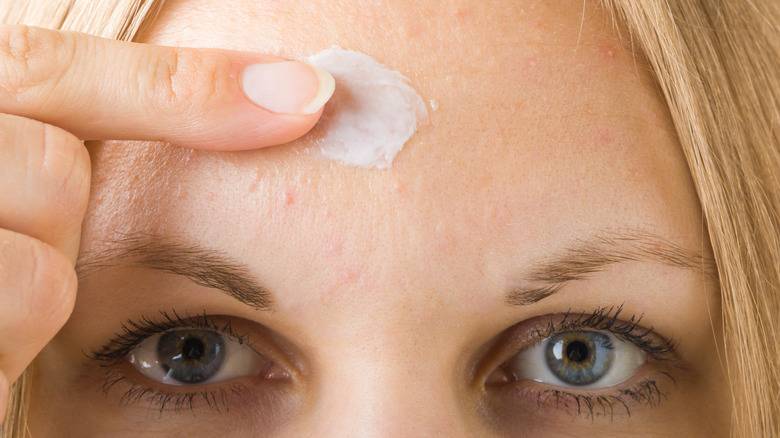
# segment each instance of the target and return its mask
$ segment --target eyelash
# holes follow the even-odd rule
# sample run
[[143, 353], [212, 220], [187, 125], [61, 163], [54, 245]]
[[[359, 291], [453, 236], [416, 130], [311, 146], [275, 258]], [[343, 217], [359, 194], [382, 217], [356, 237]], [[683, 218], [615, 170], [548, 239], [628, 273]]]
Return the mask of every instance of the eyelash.
[[155, 408], [162, 414], [169, 408], [177, 414], [186, 409], [194, 412], [196, 400], [201, 400], [213, 411], [217, 413], [230, 410], [228, 402], [231, 396], [241, 397], [247, 388], [242, 384], [234, 383], [226, 388], [223, 381], [222, 387], [211, 389], [201, 387], [193, 391], [180, 392], [155, 389], [133, 382], [123, 372], [112, 368], [121, 363], [135, 347], [151, 336], [179, 328], [187, 328], [213, 330], [241, 344], [245, 344], [247, 337], [234, 331], [229, 320], [222, 326], [205, 312], [195, 316], [188, 314], [182, 316], [174, 310], [170, 312], [160, 311], [160, 320], [154, 320], [146, 315], [141, 315], [138, 321], [128, 319], [121, 327], [121, 333], [117, 333], [109, 343], [85, 355], [92, 361], [107, 370], [101, 391], [106, 394], [119, 383], [126, 382], [129, 386], [119, 399], [120, 406], [126, 406], [148, 400], [149, 408]]
[[141, 316], [138, 322], [129, 319], [121, 325], [122, 333], [118, 333], [109, 343], [88, 354], [89, 358], [98, 362], [103, 366], [111, 366], [121, 361], [142, 341], [153, 335], [179, 328], [187, 328], [211, 330], [228, 336], [232, 340], [244, 345], [246, 336], [235, 333], [229, 321], [221, 327], [206, 313], [194, 316], [187, 314], [181, 317], [175, 310], [171, 312], [160, 311], [161, 321], [156, 321], [145, 315]]
[[123, 373], [110, 369], [106, 374], [103, 390], [105, 395], [117, 384], [124, 381], [128, 382], [130, 386], [122, 395], [119, 402], [120, 406], [127, 406], [133, 404], [139, 404], [144, 400], [148, 400], [150, 408], [156, 408], [162, 415], [170, 405], [174, 413], [179, 414], [184, 408], [194, 412], [196, 400], [201, 400], [213, 411], [217, 413], [224, 411], [229, 411], [229, 400], [231, 396], [241, 397], [246, 389], [245, 385], [234, 383], [228, 388], [204, 389], [198, 391], [182, 392], [172, 392], [154, 389], [129, 381]]
[[[623, 308], [622, 303], [620, 306], [600, 307], [589, 313], [585, 312], [575, 314], [570, 311], [566, 313], [556, 321], [556, 316], [551, 316], [546, 326], [542, 329], [532, 330], [532, 341], [524, 340], [521, 350], [515, 350], [514, 355], [538, 345], [547, 338], [556, 334], [569, 331], [591, 330], [608, 331], [623, 341], [629, 342], [647, 353], [648, 357], [659, 362], [675, 362], [676, 341], [670, 339], [660, 340], [655, 336], [653, 325], [646, 329], [639, 328], [643, 315], [632, 315], [626, 320], [618, 320]], [[630, 404], [643, 404], [652, 408], [657, 406], [668, 396], [660, 389], [656, 378], [664, 378], [676, 386], [676, 380], [669, 372], [660, 372], [630, 387], [614, 390], [613, 394], [580, 393], [564, 389], [543, 388], [529, 391], [532, 400], [538, 407], [553, 406], [556, 410], [569, 407], [571, 402], [577, 408], [573, 414], [594, 420], [597, 416], [613, 419], [615, 414], [615, 404], [623, 408], [627, 416], [631, 417]], [[501, 367], [507, 366], [505, 362]]]
[[570, 311], [564, 314], [560, 321], [555, 322], [553, 315], [544, 330], [536, 330], [533, 336], [533, 345], [537, 345], [550, 336], [567, 331], [574, 331], [590, 329], [610, 332], [619, 339], [630, 343], [643, 350], [653, 359], [660, 361], [668, 361], [674, 359], [674, 353], [676, 349], [676, 342], [672, 340], [659, 341], [654, 335], [654, 326], [644, 329], [639, 329], [643, 315], [632, 315], [625, 321], [619, 320], [619, 316], [622, 312], [623, 304], [619, 306], [600, 307], [589, 313], [585, 312], [574, 314]]
[[[229, 319], [221, 325], [205, 312], [194, 316], [189, 314], [181, 315], [174, 310], [170, 312], [160, 311], [159, 321], [143, 315], [136, 321], [129, 319], [121, 325], [121, 333], [117, 333], [108, 343], [86, 355], [93, 362], [104, 368], [108, 368], [102, 390], [105, 395], [120, 382], [126, 382], [129, 386], [120, 398], [120, 406], [126, 406], [147, 400], [150, 408], [159, 409], [161, 416], [168, 408], [179, 414], [184, 409], [195, 410], [195, 400], [202, 400], [213, 412], [229, 411], [228, 402], [231, 396], [241, 397], [247, 386], [237, 383], [212, 389], [201, 387], [193, 391], [181, 392], [155, 389], [131, 381], [125, 373], [114, 368], [122, 362], [134, 348], [150, 336], [180, 328], [189, 328], [213, 330], [241, 344], [246, 344], [247, 336], [234, 332]], [[649, 357], [657, 361], [674, 361], [676, 344], [673, 340], [660, 340], [653, 334], [655, 328], [639, 329], [643, 315], [633, 315], [622, 321], [618, 319], [623, 309], [622, 305], [615, 307], [600, 307], [591, 312], [574, 313], [570, 311], [558, 317], [550, 316], [545, 327], [531, 331], [531, 340], [526, 339], [522, 342], [523, 348], [516, 350], [514, 354], [540, 344], [545, 339], [558, 333], [590, 329], [610, 332], [619, 339], [631, 343], [646, 352]], [[592, 393], [579, 393], [563, 389], [544, 388], [530, 391], [533, 401], [539, 406], [567, 407], [571, 403], [576, 405], [575, 415], [593, 419], [597, 416], [613, 417], [616, 404], [624, 408], [627, 416], [631, 416], [629, 404], [633, 402], [655, 407], [668, 397], [659, 387], [655, 379], [649, 378], [629, 388], [618, 389], [611, 396]], [[676, 379], [666, 371], [655, 376], [668, 379], [676, 386]]]
[[[657, 381], [652, 379], [641, 382], [631, 388], [618, 390], [618, 395], [579, 394], [559, 389], [539, 389], [533, 395], [539, 407], [547, 405], [553, 405], [558, 409], [569, 406], [569, 401], [576, 403], [576, 411], [572, 413], [578, 417], [583, 416], [592, 420], [599, 417], [614, 419], [616, 405], [625, 409], [626, 415], [631, 416], [629, 402], [644, 404], [652, 408], [658, 406], [662, 400], [667, 398], [666, 394], [660, 390]], [[675, 382], [673, 377], [667, 373], [661, 374]], [[625, 400], [625, 396], [629, 398], [629, 401]]]

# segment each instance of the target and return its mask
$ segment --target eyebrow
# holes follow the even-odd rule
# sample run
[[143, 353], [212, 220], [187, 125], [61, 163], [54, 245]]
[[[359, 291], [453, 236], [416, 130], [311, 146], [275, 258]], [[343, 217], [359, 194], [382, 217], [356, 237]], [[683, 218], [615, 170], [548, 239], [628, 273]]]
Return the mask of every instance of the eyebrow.
[[538, 302], [560, 291], [567, 283], [588, 278], [592, 274], [603, 270], [611, 265], [628, 262], [653, 262], [679, 268], [700, 271], [709, 279], [717, 279], [715, 260], [682, 247], [661, 236], [642, 230], [601, 230], [588, 239], [579, 239], [552, 258], [533, 266], [523, 277], [529, 283], [541, 285], [537, 287], [519, 288], [512, 290], [506, 295], [505, 302], [512, 306], [527, 306]]
[[272, 295], [268, 289], [264, 287], [252, 276], [248, 267], [217, 250], [181, 240], [147, 233], [136, 233], [105, 242], [106, 248], [98, 251], [90, 252], [81, 255], [76, 265], [76, 271], [80, 280], [101, 270], [114, 266], [138, 267], [162, 271], [183, 276], [199, 285], [219, 290], [239, 301], [260, 310], [270, 310], [273, 304]]
[[[106, 249], [81, 254], [75, 269], [80, 280], [104, 269], [120, 265], [158, 270], [184, 276], [199, 285], [219, 290], [239, 301], [260, 310], [271, 310], [273, 305], [272, 294], [251, 275], [247, 266], [214, 249], [168, 237], [145, 233], [136, 233], [106, 242]], [[701, 271], [707, 278], [716, 278], [715, 260], [680, 246], [660, 236], [641, 230], [616, 231], [602, 230], [587, 240], [579, 239], [549, 260], [534, 265], [524, 277], [526, 281], [541, 285], [537, 287], [512, 289], [506, 296], [505, 303], [514, 306], [527, 306], [540, 301], [556, 293], [568, 283], [584, 279], [614, 264], [628, 262], [654, 262], [680, 268]]]

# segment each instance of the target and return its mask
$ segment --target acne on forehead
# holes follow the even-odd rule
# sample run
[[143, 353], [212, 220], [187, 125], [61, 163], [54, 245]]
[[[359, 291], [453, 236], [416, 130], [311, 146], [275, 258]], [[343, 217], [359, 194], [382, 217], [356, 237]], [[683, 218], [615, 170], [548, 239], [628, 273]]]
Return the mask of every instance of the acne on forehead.
[[[190, 160], [186, 175], [163, 179], [173, 184], [180, 178], [199, 186], [212, 177], [229, 182], [241, 178], [252, 180], [242, 192], [242, 203], [277, 187], [273, 180], [321, 181], [314, 190], [335, 206], [341, 193], [359, 191], [369, 204], [389, 201], [388, 196], [376, 196], [396, 175], [423, 207], [463, 213], [488, 202], [485, 192], [491, 187], [508, 197], [526, 199], [523, 212], [549, 209], [551, 196], [563, 196], [576, 187], [585, 195], [594, 182], [618, 171], [638, 169], [649, 175], [654, 174], [650, 165], [651, 152], [664, 138], [645, 135], [648, 124], [656, 134], [668, 121], [649, 123], [650, 116], [664, 110], [647, 95], [636, 96], [633, 78], [642, 70], [611, 34], [607, 25], [588, 9], [583, 21], [582, 2], [518, 2], [508, 6], [504, 14], [483, 14], [483, 3], [465, 0], [443, 9], [440, 3], [420, 3], [418, 7], [450, 18], [434, 23], [419, 11], [400, 8], [364, 27], [373, 13], [388, 12], [383, 8], [355, 9], [356, 17], [345, 17], [343, 10], [324, 10], [309, 2], [287, 1], [282, 15], [250, 3], [227, 6], [220, 1], [202, 0], [203, 8], [179, 7], [158, 25], [153, 42], [160, 44], [186, 43], [264, 52], [266, 47], [282, 47], [293, 58], [336, 43], [357, 47], [410, 76], [426, 100], [436, 99], [441, 108], [411, 141], [421, 145], [407, 148], [390, 172], [369, 172], [371, 177], [347, 166], [325, 166], [297, 153], [301, 148], [325, 148], [326, 122], [331, 115], [341, 117], [345, 111], [326, 112], [320, 127], [299, 144], [238, 155], [226, 154], [195, 154], [205, 160]], [[274, 39], [267, 33], [278, 26], [293, 29], [312, 13], [318, 14], [313, 26], [293, 38]], [[426, 24], [410, 40], [391, 33], [422, 21]], [[222, 185], [212, 182], [209, 187], [225, 200]], [[326, 70], [335, 70], [346, 62], [340, 56]], [[371, 62], [369, 56], [354, 51], [348, 56]], [[193, 14], [194, 10], [209, 11], [208, 16]], [[297, 199], [306, 200], [306, 190], [301, 190]], [[361, 185], [371, 186], [371, 190], [356, 190]], [[235, 192], [244, 185], [232, 182]], [[329, 58], [320, 53], [309, 59]], [[379, 157], [389, 165], [389, 155]], [[641, 123], [626, 123], [639, 118]]]
[[[431, 113], [429, 126], [420, 129], [389, 171], [366, 170], [316, 159], [333, 127], [311, 133], [301, 144], [239, 154], [192, 153], [185, 160], [148, 156], [167, 165], [151, 178], [144, 178], [133, 191], [114, 190], [108, 196], [136, 192], [136, 208], [105, 212], [106, 222], [119, 229], [161, 226], [164, 217], [171, 232], [214, 242], [247, 263], [284, 295], [286, 305], [303, 307], [313, 299], [322, 299], [335, 314], [334, 303], [369, 314], [367, 302], [385, 303], [413, 299], [419, 310], [435, 310], [423, 300], [436, 295], [457, 297], [449, 303], [471, 312], [486, 306], [479, 293], [521, 264], [526, 256], [541, 254], [548, 242], [573, 238], [590, 224], [606, 226], [628, 223], [666, 224], [687, 205], [657, 194], [679, 190], [656, 188], [658, 175], [670, 176], [668, 163], [662, 160], [671, 137], [663, 135], [666, 124], [660, 106], [634, 91], [636, 67], [614, 41], [594, 40], [586, 30], [578, 41], [579, 18], [563, 32], [538, 40], [519, 22], [504, 30], [479, 14], [461, 15], [469, 23], [467, 39], [454, 38], [446, 28], [434, 38], [424, 28], [413, 40], [401, 39], [394, 44], [349, 27], [337, 40], [328, 32], [320, 39], [283, 42], [299, 48], [292, 52], [296, 58], [336, 43], [357, 48], [408, 74], [425, 99], [437, 99], [442, 109]], [[197, 19], [174, 32], [189, 32], [207, 40], [196, 43], [223, 46], [239, 41], [253, 42], [237, 49], [261, 50], [251, 44], [264, 40], [267, 27], [248, 19], [246, 23], [220, 32], [200, 28]], [[351, 73], [375, 61], [360, 53], [324, 52], [309, 57], [337, 77], [341, 66]], [[360, 116], [381, 114], [381, 108], [359, 112], [351, 127], [359, 126]], [[327, 108], [321, 130], [330, 116], [337, 119], [345, 111]], [[168, 184], [140, 202], [150, 192], [143, 184]], [[136, 216], [145, 216], [149, 224], [126, 224]], [[396, 86], [401, 75], [390, 70]], [[184, 152], [168, 148], [174, 158]], [[316, 153], [300, 154], [300, 146]], [[351, 32], [362, 38], [349, 40]]]

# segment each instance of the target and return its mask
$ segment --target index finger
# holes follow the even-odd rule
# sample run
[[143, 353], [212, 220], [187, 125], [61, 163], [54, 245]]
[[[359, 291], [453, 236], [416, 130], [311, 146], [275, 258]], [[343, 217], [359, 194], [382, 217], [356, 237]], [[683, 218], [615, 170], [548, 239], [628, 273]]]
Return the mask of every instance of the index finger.
[[62, 128], [85, 140], [122, 139], [164, 141], [200, 149], [235, 150], [255, 148], [288, 142], [304, 134], [317, 122], [322, 107], [333, 93], [334, 80], [326, 71], [306, 64], [265, 55], [225, 50], [169, 47], [115, 41], [78, 33], [14, 25], [0, 27], [0, 111], [42, 121]]

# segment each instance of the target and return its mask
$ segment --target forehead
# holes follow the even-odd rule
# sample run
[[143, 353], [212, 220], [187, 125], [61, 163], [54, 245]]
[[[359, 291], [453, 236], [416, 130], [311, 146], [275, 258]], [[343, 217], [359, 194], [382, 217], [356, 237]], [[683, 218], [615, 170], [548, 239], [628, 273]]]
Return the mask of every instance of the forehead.
[[429, 118], [386, 171], [352, 168], [320, 158], [306, 137], [290, 145], [242, 153], [210, 153], [154, 144], [106, 144], [92, 148], [96, 180], [85, 240], [138, 229], [216, 240], [240, 255], [260, 251], [307, 259], [315, 247], [317, 254], [351, 254], [355, 272], [364, 271], [368, 259], [416, 260], [418, 267], [431, 257], [482, 260], [507, 252], [506, 242], [530, 255], [594, 229], [636, 227], [660, 228], [679, 236], [698, 235], [700, 225], [693, 190], [666, 111], [643, 65], [616, 36], [608, 14], [586, 1], [504, 1], [488, 9], [482, 1], [414, 2], [287, 1], [283, 2], [198, 0], [170, 2], [143, 40], [158, 44], [215, 47], [273, 53], [296, 59], [336, 45], [366, 53], [405, 75], [430, 105]]

